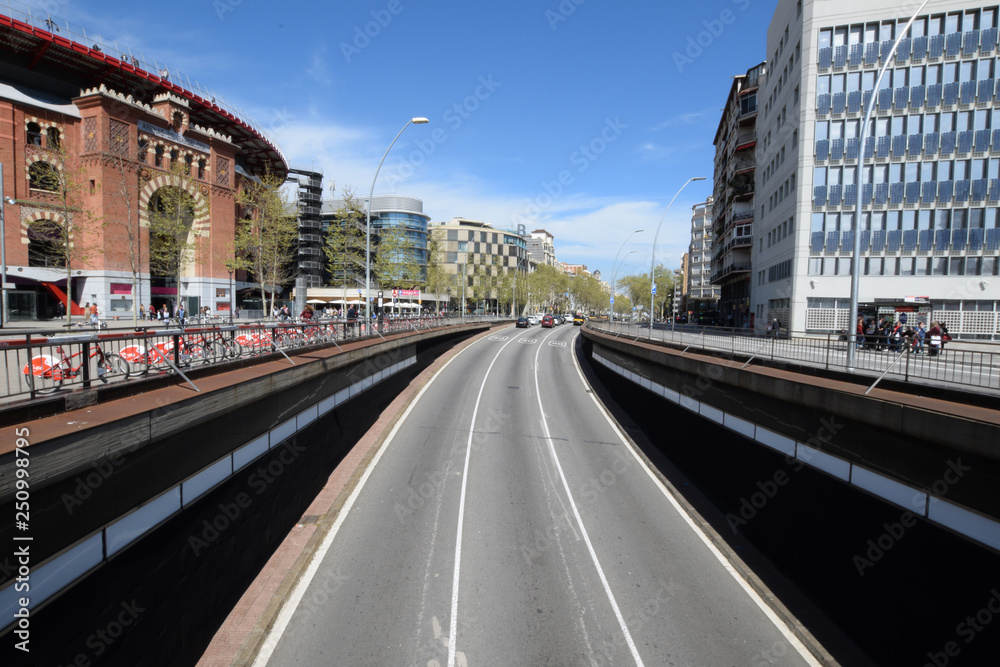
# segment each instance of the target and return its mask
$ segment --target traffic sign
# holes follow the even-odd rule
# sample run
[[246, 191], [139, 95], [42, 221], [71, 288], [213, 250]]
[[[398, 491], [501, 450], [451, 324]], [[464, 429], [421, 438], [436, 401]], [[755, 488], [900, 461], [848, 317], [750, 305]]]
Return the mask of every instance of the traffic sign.
[[652, 286], [652, 294], [655, 295], [657, 287], [655, 283]]
[[614, 302], [614, 298], [613, 295], [610, 299], [610, 302], [613, 306]]

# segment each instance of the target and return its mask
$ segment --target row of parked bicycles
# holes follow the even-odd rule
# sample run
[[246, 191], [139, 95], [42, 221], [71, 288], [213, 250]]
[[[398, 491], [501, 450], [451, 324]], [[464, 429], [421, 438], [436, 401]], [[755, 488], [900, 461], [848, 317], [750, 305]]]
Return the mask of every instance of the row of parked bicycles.
[[[91, 335], [87, 336], [56, 336], [39, 341], [7, 346], [7, 355], [25, 347], [30, 357], [20, 370], [24, 384], [16, 393], [50, 394], [67, 384], [88, 384], [95, 380], [103, 383], [156, 373], [179, 372], [183, 369], [336, 341], [366, 335], [377, 327], [366, 327], [365, 322], [341, 321], [282, 324], [265, 323], [238, 327], [213, 326], [169, 331], [144, 330], [140, 333]], [[397, 321], [382, 327], [382, 331], [398, 331], [416, 328], [417, 324], [411, 321]]]

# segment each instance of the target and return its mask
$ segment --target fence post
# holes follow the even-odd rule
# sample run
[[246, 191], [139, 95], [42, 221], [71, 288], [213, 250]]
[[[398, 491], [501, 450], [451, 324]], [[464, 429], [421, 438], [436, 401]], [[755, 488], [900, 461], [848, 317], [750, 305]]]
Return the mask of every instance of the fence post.
[[904, 367], [904, 381], [908, 382], [909, 378], [909, 364], [910, 356], [912, 352], [912, 339], [907, 339], [908, 341], [906, 345], [906, 357]]
[[90, 356], [90, 344], [88, 340], [82, 343], [82, 359], [81, 363], [83, 378], [83, 387], [88, 388], [90, 387], [91, 381], [89, 364]]
[[[829, 363], [830, 349], [832, 341], [831, 338], [831, 334], [827, 333], [827, 342], [825, 360], [825, 369], [829, 371]], [[850, 345], [850, 341], [848, 339], [848, 346]]]

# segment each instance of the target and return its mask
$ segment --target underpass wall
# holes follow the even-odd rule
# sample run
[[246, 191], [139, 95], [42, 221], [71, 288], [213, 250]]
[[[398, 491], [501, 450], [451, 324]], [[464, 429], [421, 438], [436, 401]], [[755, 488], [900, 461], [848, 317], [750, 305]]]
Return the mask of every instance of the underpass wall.
[[[833, 379], [770, 368], [744, 366], [743, 362], [624, 340], [584, 329], [586, 348], [593, 361], [651, 392], [782, 455], [798, 461], [960, 533], [995, 550], [1000, 550], [1000, 497], [994, 492], [1000, 479], [1000, 415], [997, 411], [882, 391], [866, 396], [862, 386]], [[965, 467], [962, 484], [940, 485], [940, 480], [960, 459]]]
[[[410, 336], [296, 365], [251, 381], [150, 410], [30, 448], [32, 472], [31, 502], [30, 657], [16, 650], [18, 624], [8, 626], [1, 635], [6, 664], [191, 664], [196, 660], [236, 600], [322, 488], [339, 461], [410, 379], [442, 352], [483, 327], [467, 327], [462, 331]], [[0, 602], [7, 620], [20, 608], [16, 589], [17, 562], [4, 553]], [[13, 455], [0, 458], [1, 511], [13, 516]], [[1, 528], [4, 544], [14, 544], [14, 526]]]

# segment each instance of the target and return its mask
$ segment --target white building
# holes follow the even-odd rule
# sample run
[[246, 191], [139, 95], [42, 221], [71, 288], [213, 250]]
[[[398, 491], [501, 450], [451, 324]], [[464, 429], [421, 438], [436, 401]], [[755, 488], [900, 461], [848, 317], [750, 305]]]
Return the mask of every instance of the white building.
[[720, 291], [720, 287], [711, 283], [713, 244], [713, 198], [709, 197], [706, 202], [692, 206], [691, 231], [691, 238], [689, 246], [689, 267], [687, 273], [687, 309], [695, 312], [716, 310]]
[[534, 264], [541, 265], [556, 266], [556, 259], [554, 247], [554, 236], [550, 233], [543, 229], [538, 229], [531, 232], [527, 239], [527, 247], [530, 258]]
[[[997, 82], [997, 7], [943, 0], [929, 4], [930, 12], [918, 17], [884, 76], [867, 136], [863, 171], [859, 300], [868, 315], [913, 309], [912, 297], [928, 297], [935, 318], [945, 322], [954, 336], [1000, 338], [998, 255], [1000, 251], [1000, 99]], [[756, 183], [758, 222], [754, 231], [752, 308], [758, 328], [775, 316], [795, 332], [848, 329], [854, 210], [858, 193], [856, 173], [860, 124], [878, 72], [908, 17], [900, 4], [881, 0], [780, 0], [767, 33], [767, 79], [761, 88]]]

